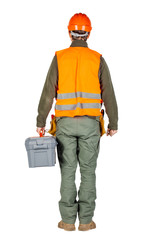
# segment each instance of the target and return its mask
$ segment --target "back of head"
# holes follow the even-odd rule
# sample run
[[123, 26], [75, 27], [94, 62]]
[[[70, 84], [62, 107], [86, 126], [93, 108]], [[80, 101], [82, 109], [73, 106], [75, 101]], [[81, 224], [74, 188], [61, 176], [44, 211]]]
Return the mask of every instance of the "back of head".
[[77, 13], [73, 15], [70, 20], [68, 26], [69, 33], [73, 41], [74, 40], [79, 40], [81, 39], [85, 41], [89, 38], [91, 29], [92, 29], [91, 22], [87, 15], [85, 14], [79, 13]]

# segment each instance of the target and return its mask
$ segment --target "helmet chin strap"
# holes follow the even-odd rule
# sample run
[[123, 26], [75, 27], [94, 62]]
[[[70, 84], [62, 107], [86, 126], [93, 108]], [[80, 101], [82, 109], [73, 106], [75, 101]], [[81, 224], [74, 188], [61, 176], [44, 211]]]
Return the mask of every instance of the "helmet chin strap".
[[71, 30], [71, 35], [77, 37], [84, 37], [88, 36], [88, 32], [87, 32], [83, 34], [76, 33], [72, 31]]

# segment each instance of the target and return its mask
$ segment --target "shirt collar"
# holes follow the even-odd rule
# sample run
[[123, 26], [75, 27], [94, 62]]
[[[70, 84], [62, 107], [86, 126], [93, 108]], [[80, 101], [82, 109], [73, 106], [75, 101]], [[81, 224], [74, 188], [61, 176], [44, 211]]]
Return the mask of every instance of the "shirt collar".
[[73, 40], [70, 46], [71, 47], [88, 47], [88, 45], [86, 41], [82, 40]]

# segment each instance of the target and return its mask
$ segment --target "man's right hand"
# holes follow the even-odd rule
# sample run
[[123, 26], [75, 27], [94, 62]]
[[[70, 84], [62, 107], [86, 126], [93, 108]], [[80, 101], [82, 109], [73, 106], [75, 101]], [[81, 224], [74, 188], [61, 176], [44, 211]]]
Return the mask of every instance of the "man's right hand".
[[36, 132], [40, 135], [41, 130], [42, 131], [42, 135], [45, 135], [45, 127], [41, 128], [37, 127]]

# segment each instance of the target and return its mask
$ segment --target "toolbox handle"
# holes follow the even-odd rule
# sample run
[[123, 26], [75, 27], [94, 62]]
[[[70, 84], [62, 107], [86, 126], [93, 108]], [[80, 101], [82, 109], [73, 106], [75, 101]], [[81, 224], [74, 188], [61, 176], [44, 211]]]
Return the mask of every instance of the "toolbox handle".
[[43, 130], [41, 128], [40, 132], [39, 136], [40, 134], [40, 137], [43, 137]]
[[34, 145], [33, 148], [34, 150], [39, 149], [48, 149], [48, 145], [46, 144], [43, 144], [39, 145]]

